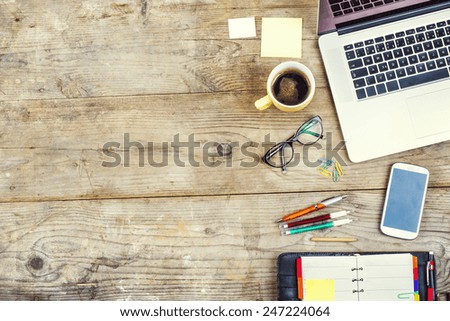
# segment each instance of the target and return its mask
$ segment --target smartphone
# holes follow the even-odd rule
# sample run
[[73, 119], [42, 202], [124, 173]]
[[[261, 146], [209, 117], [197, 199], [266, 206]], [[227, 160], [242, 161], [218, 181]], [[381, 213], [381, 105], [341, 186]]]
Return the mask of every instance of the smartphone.
[[387, 235], [399, 238], [412, 240], [418, 236], [426, 195], [427, 188], [428, 184], [429, 172], [426, 168], [414, 165], [402, 163], [396, 163], [392, 166], [386, 194], [381, 223], [381, 231]]

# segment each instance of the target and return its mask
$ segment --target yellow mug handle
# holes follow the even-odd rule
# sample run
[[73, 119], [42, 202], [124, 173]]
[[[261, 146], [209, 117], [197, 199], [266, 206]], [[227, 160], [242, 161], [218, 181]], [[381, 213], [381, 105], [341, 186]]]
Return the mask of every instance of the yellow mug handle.
[[266, 96], [259, 99], [255, 102], [255, 107], [259, 110], [264, 110], [268, 108], [272, 105], [272, 101], [268, 95], [266, 95]]

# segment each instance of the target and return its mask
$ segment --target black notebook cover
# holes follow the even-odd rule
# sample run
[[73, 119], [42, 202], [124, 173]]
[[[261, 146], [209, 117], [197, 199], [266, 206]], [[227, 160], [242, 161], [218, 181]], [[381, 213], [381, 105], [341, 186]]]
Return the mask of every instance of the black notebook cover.
[[[362, 255], [390, 254], [409, 253], [417, 257], [418, 261], [418, 276], [420, 300], [425, 301], [427, 298], [427, 271], [426, 266], [429, 259], [429, 252], [294, 252], [290, 253], [283, 253], [278, 256], [277, 267], [278, 301], [294, 301], [298, 300], [297, 280], [296, 271], [296, 259], [305, 256], [348, 256], [357, 254]], [[435, 269], [433, 273], [436, 273]]]

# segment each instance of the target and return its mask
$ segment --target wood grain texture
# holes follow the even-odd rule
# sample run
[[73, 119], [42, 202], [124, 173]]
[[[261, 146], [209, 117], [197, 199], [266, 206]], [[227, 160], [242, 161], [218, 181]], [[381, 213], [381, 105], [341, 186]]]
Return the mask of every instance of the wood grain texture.
[[[351, 164], [343, 148], [335, 154], [331, 153], [342, 141], [338, 122], [327, 91], [321, 88], [312, 104], [301, 113], [287, 114], [274, 109], [263, 112], [257, 112], [252, 104], [256, 95], [249, 93], [236, 93], [146, 96], [135, 97], [7, 102], [0, 103], [0, 157], [3, 161], [0, 167], [0, 201], [96, 198], [113, 198], [186, 195], [212, 195], [307, 191], [369, 189], [385, 189], [391, 164], [398, 161], [409, 162], [428, 167], [431, 172], [430, 187], [450, 187], [450, 143], [443, 143], [360, 164]], [[261, 163], [259, 159], [264, 153], [265, 136], [270, 134], [270, 146], [289, 137], [299, 125], [314, 114], [321, 114], [327, 138], [316, 146], [306, 148], [296, 145], [298, 165], [289, 168], [286, 175]], [[318, 158], [341, 158], [345, 174], [341, 181], [336, 183], [319, 175], [316, 170]], [[190, 136], [197, 146], [191, 149], [184, 147], [177, 151], [173, 146], [177, 134], [181, 142], [187, 142]], [[131, 142], [143, 145], [140, 152], [135, 145], [124, 152], [126, 132]], [[117, 153], [121, 160], [120, 165], [112, 168], [104, 166], [116, 160], [107, 151]], [[217, 149], [221, 142], [235, 147], [225, 154]], [[163, 154], [167, 156], [167, 166], [158, 166], [163, 163]], [[118, 142], [116, 146], [104, 147], [107, 142]], [[149, 148], [148, 143], [153, 143], [153, 148]]]
[[[296, 193], [290, 194], [115, 200], [18, 203], [3, 204], [0, 210], [2, 221], [0, 228], [0, 288], [0, 299], [77, 300], [104, 300], [108, 299], [135, 300], [276, 300], [276, 257], [283, 252], [296, 251], [398, 251], [433, 250], [437, 256], [437, 282], [439, 291], [449, 291], [450, 217], [445, 209], [450, 206], [447, 189], [436, 188], [430, 190], [419, 237], [413, 241], [404, 241], [381, 235], [379, 229], [383, 196], [383, 191], [353, 191], [348, 199], [333, 208], [351, 210], [351, 216], [355, 221], [347, 226], [291, 236], [280, 236], [278, 226], [272, 222], [278, 217], [320, 199], [331, 196], [331, 193]], [[327, 244], [310, 242], [310, 236], [345, 237], [357, 237], [358, 242]]]
[[[405, 251], [432, 250], [437, 255], [438, 291], [450, 293], [450, 232], [450, 143], [446, 142], [359, 164], [350, 164], [344, 147], [332, 152], [343, 140], [317, 45], [316, 26], [317, 0], [255, 0], [245, 1], [187, 0], [55, 1], [0, 0], [0, 289], [1, 300], [276, 300], [276, 256], [287, 251]], [[261, 18], [267, 17], [303, 17], [303, 62], [313, 70], [318, 88], [314, 101], [302, 113], [286, 114], [274, 109], [258, 113], [252, 104], [263, 95], [267, 75], [282, 59], [260, 57]], [[402, 241], [382, 235], [378, 228], [390, 165], [395, 162], [409, 162], [427, 167], [432, 172], [421, 232], [415, 241]], [[352, 197], [335, 208], [350, 209], [355, 222], [341, 228], [282, 238], [273, 220], [282, 215], [330, 196], [347, 192]], [[270, 134], [270, 142], [285, 140], [304, 121], [317, 114], [323, 118], [326, 140], [310, 149], [298, 148], [299, 164], [289, 168], [286, 176], [260, 163], [265, 135]], [[256, 16], [258, 39], [228, 40], [227, 18]], [[328, 155], [342, 159], [345, 175], [337, 184], [318, 175], [313, 161]], [[355, 243], [317, 244], [308, 240], [312, 236], [350, 236], [359, 238]], [[191, 137], [198, 145], [191, 154], [186, 146], [177, 150], [170, 144], [178, 135], [182, 145]], [[167, 167], [148, 163], [149, 142], [154, 144], [153, 162], [160, 163], [162, 153], [167, 153]], [[105, 168], [105, 162], [113, 162], [112, 153], [120, 155], [121, 166]], [[133, 142], [126, 167], [125, 133]], [[140, 144], [144, 146], [142, 153], [135, 146]], [[239, 147], [248, 146], [246, 155]]]
[[[261, 17], [276, 16], [304, 17], [304, 46], [317, 48], [315, 32], [316, 26], [317, 3], [313, 1], [251, 1], [239, 4], [235, 1], [150, 1], [132, 0], [110, 1], [99, 0], [85, 1], [34, 1], [16, 0], [3, 3], [0, 12], [0, 100], [64, 98], [153, 94], [261, 90], [268, 74], [280, 59], [260, 58], [260, 38], [241, 40], [228, 40], [227, 19], [245, 16], [257, 16], [258, 36], [261, 30]], [[326, 80], [318, 50], [305, 50], [302, 61], [314, 70], [319, 86], [325, 87]]]

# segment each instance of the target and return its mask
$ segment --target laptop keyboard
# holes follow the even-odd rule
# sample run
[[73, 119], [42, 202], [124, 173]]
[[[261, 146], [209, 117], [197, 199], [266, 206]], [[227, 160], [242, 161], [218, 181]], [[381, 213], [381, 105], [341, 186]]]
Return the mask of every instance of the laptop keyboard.
[[358, 100], [389, 93], [415, 86], [431, 82], [449, 78], [450, 60], [450, 20], [440, 22], [402, 31], [363, 41], [345, 45], [344, 48], [354, 86]]
[[404, 0], [328, 0], [332, 11], [335, 17], [340, 16], [347, 14], [364, 10], [400, 1]]

